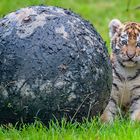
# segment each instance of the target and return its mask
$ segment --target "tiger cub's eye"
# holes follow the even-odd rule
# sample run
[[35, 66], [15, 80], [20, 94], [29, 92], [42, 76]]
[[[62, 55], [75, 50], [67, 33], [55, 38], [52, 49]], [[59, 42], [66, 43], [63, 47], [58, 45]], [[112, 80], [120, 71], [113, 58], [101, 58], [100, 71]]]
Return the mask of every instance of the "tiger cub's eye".
[[123, 45], [127, 45], [127, 40], [121, 40], [121, 44]]

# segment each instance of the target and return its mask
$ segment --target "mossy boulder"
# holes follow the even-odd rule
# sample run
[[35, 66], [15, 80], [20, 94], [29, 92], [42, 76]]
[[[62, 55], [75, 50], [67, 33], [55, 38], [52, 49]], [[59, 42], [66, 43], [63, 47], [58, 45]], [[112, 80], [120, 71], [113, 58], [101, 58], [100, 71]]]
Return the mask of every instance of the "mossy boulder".
[[78, 15], [68, 10], [56, 7], [46, 6], [34, 6], [32, 7], [24, 8], [9, 14], [0, 20], [0, 123], [7, 123], [9, 122], [14, 123], [21, 120], [25, 122], [32, 122], [35, 118], [39, 118], [46, 124], [50, 119], [57, 118], [59, 121], [63, 116], [70, 120], [82, 120], [82, 118], [90, 118], [100, 113], [104, 108], [109, 97], [111, 88], [112, 78], [111, 67], [105, 43], [92, 25], [88, 21], [84, 20]]

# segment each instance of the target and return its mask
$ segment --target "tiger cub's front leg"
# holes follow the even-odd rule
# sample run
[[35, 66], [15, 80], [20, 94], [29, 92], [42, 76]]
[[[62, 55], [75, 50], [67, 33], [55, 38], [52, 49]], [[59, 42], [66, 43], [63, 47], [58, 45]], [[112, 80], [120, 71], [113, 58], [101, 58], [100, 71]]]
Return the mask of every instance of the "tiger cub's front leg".
[[140, 121], [140, 85], [135, 87], [134, 86], [132, 93], [131, 101], [130, 110], [130, 118], [131, 120]]
[[104, 111], [102, 115], [101, 116], [101, 121], [104, 122], [113, 122], [114, 119], [117, 113], [118, 107], [118, 102], [119, 98], [118, 100], [118, 94], [119, 94], [117, 90], [115, 89], [115, 85], [114, 87], [113, 85], [112, 90], [109, 102]]

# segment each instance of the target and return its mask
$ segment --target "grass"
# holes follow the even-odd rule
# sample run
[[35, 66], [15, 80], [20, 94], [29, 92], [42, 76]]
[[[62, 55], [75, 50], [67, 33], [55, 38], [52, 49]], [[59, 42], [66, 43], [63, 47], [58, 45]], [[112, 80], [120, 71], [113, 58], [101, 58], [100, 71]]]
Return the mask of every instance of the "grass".
[[[10, 125], [6, 126], [0, 126], [0, 140], [95, 140], [134, 140], [140, 140], [140, 123], [135, 122], [131, 122], [128, 120], [122, 120], [116, 121], [112, 124], [105, 125], [100, 123], [97, 119], [90, 121], [86, 121], [81, 124], [77, 123], [71, 124], [73, 123], [67, 123], [63, 120], [61, 123], [61, 126], [56, 123], [52, 122], [48, 129], [40, 123], [36, 122], [30, 125], [24, 125], [18, 129], [14, 126]], [[66, 8], [70, 9], [76, 13], [80, 14], [83, 18], [90, 21], [96, 28], [103, 38], [107, 42], [107, 46], [109, 46], [108, 28], [108, 24], [111, 19], [117, 18], [124, 22], [127, 21], [139, 21], [140, 10], [135, 10], [135, 6], [139, 6], [139, 0], [131, 0], [130, 7], [129, 11], [127, 11], [127, 0], [0, 0], [0, 17], [2, 17], [8, 13], [16, 10], [20, 8], [32, 5], [37, 5], [41, 4], [48, 5], [52, 5]]]
[[86, 121], [81, 124], [77, 123], [69, 123], [64, 120], [62, 120], [61, 124], [51, 122], [48, 128], [46, 128], [43, 124], [39, 122], [35, 122], [34, 124], [29, 125], [25, 125], [25, 124], [17, 130], [14, 126], [11, 125], [7, 126], [0, 127], [0, 140], [123, 140], [139, 140], [140, 138], [140, 123], [136, 122], [131, 122], [128, 120], [117, 120], [112, 124], [101, 124], [99, 120], [95, 119], [91, 121]]

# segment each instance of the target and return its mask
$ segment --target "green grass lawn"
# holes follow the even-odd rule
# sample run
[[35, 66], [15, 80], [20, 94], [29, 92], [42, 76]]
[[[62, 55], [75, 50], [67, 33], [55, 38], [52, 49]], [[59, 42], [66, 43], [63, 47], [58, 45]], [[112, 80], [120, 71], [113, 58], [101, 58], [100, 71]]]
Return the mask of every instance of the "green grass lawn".
[[35, 123], [30, 125], [26, 125], [22, 126], [23, 127], [18, 129], [20, 130], [15, 129], [15, 127], [11, 126], [11, 125], [3, 127], [0, 128], [0, 140], [140, 140], [140, 123], [132, 122], [124, 120], [120, 120], [115, 122], [112, 124], [101, 124], [98, 120], [94, 120], [90, 122], [86, 121], [81, 124], [77, 123], [67, 123], [64, 121], [62, 121], [61, 126], [56, 123], [51, 123], [49, 127], [47, 128], [43, 125], [40, 123]]
[[[128, 120], [121, 120], [117, 121], [113, 124], [109, 124], [103, 125], [98, 120], [94, 120], [90, 122], [86, 121], [81, 124], [75, 123], [73, 124], [69, 123], [65, 123], [65, 121], [62, 121], [61, 128], [57, 123], [53, 124], [53, 123], [47, 128], [43, 125], [37, 123], [30, 125], [25, 125], [21, 128], [17, 130], [16, 128], [10, 125], [6, 126], [0, 126], [0, 140], [95, 140], [140, 140], [140, 123], [135, 123]], [[127, 0], [0, 0], [0, 18], [8, 13], [16, 10], [17, 9], [31, 5], [37, 5], [41, 4], [48, 5], [53, 5], [70, 9], [76, 13], [80, 14], [83, 18], [89, 20], [96, 28], [106, 42], [109, 47], [108, 26], [109, 21], [113, 18], [117, 18], [124, 22], [127, 21], [139, 21], [140, 13], [140, 9], [135, 11], [135, 7], [140, 5], [139, 0], [131, 0], [130, 7], [130, 11], [127, 11]]]

